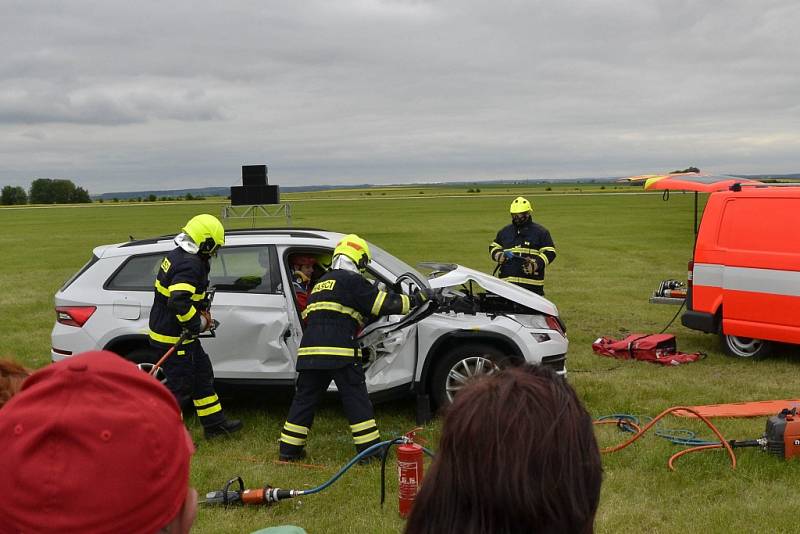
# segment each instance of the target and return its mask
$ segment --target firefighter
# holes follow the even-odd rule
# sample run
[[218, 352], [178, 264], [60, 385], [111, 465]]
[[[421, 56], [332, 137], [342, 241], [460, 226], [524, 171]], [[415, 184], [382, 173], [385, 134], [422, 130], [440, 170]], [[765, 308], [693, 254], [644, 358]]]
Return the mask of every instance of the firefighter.
[[177, 247], [167, 254], [161, 264], [155, 280], [155, 296], [150, 315], [150, 344], [163, 353], [178, 342], [182, 333], [187, 334], [172, 356], [165, 361], [162, 367], [167, 378], [167, 386], [181, 405], [185, 399], [191, 398], [207, 439], [239, 431], [242, 427], [241, 421], [226, 418], [213, 387], [214, 374], [210, 359], [203, 349], [197, 335], [210, 329], [213, 324], [209, 309], [210, 303], [206, 293], [209, 283], [210, 259], [224, 243], [224, 228], [217, 218], [207, 213], [192, 218], [174, 240]]
[[494, 240], [489, 246], [489, 252], [493, 261], [497, 262], [499, 270], [499, 277], [540, 295], [544, 295], [545, 268], [555, 260], [556, 254], [554, 244], [548, 230], [532, 220], [532, 204], [524, 197], [517, 197], [510, 205], [512, 223], [501, 229]]
[[371, 259], [368, 244], [355, 234], [343, 236], [334, 250], [331, 269], [318, 280], [311, 291], [303, 316], [307, 323], [298, 353], [296, 368], [298, 372], [295, 395], [280, 437], [279, 458], [283, 461], [296, 461], [305, 457], [305, 446], [318, 401], [332, 380], [336, 383], [346, 417], [348, 418], [355, 448], [360, 452], [381, 440], [367, 391], [360, 353], [355, 339], [358, 332], [370, 318], [393, 314], [404, 314], [434, 296], [432, 290], [427, 288], [410, 296], [381, 290], [372, 284], [362, 275]]

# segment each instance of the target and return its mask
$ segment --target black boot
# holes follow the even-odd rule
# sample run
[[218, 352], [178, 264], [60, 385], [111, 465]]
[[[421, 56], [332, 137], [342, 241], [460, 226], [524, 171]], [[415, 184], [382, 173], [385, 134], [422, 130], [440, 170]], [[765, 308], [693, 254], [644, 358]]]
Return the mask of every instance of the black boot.
[[237, 432], [242, 429], [243, 425], [240, 420], [232, 419], [227, 419], [217, 425], [210, 427], [206, 427], [204, 430], [204, 435], [206, 439], [211, 439], [220, 436], [230, 435]]
[[286, 462], [295, 462], [300, 461], [306, 458], [306, 450], [302, 449], [298, 452], [293, 454], [283, 453], [279, 453], [279, 461]]

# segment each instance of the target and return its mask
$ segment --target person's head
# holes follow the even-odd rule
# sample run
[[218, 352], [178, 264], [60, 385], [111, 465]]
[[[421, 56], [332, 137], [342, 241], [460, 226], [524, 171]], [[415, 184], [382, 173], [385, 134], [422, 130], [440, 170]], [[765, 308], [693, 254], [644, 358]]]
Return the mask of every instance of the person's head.
[[31, 371], [17, 363], [10, 360], [6, 360], [0, 359], [0, 408], [2, 408], [20, 389], [24, 380], [31, 374]]
[[350, 259], [355, 265], [359, 271], [363, 272], [371, 260], [371, 254], [367, 242], [355, 234], [350, 234], [343, 237], [336, 246], [333, 253], [333, 259], [336, 260], [338, 256], [343, 256]]
[[15, 532], [142, 532], [188, 532], [196, 514], [197, 494], [189, 485], [190, 460], [194, 449], [174, 397], [163, 385], [131, 363], [110, 352], [98, 351], [75, 356], [45, 367], [26, 380], [21, 390], [0, 412], [0, 497], [0, 515], [4, 529]]
[[224, 245], [224, 228], [220, 221], [212, 215], [208, 214], [202, 214], [194, 217], [188, 221], [183, 230], [194, 242], [198, 247], [198, 253], [202, 255], [209, 256], [215, 255], [219, 248]]
[[317, 262], [316, 258], [314, 256], [306, 255], [294, 255], [291, 259], [292, 268], [294, 272], [300, 272], [306, 279], [310, 279], [314, 271], [314, 267]]
[[510, 212], [513, 224], [517, 226], [523, 225], [531, 220], [533, 208], [531, 203], [523, 197], [517, 197], [512, 202], [510, 206]]
[[417, 497], [406, 527], [406, 534], [445, 532], [475, 533], [560, 532], [588, 533], [593, 531], [593, 523], [599, 500], [602, 472], [600, 453], [594, 436], [591, 418], [568, 383], [548, 368], [536, 366], [510, 368], [475, 381], [459, 391], [444, 417], [441, 440], [434, 461]]

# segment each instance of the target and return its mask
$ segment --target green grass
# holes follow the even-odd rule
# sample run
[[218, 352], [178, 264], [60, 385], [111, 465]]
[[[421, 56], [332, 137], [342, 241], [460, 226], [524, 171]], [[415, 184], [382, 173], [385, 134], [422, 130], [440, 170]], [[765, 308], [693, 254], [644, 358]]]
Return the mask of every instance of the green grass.
[[[535, 218], [551, 230], [559, 256], [548, 272], [547, 295], [559, 308], [570, 335], [569, 378], [593, 416], [618, 412], [654, 416], [669, 406], [797, 397], [796, 352], [790, 348], [763, 362], [738, 361], [723, 355], [715, 337], [684, 329], [677, 319], [668, 331], [677, 334], [680, 350], [707, 352], [706, 360], [674, 368], [602, 358], [591, 352], [591, 342], [601, 335], [621, 337], [630, 332], [660, 332], [678, 308], [648, 304], [647, 298], [663, 278], [684, 279], [692, 245], [693, 194], [674, 194], [664, 203], [660, 194], [620, 195], [633, 189], [567, 184], [556, 186], [481, 186], [481, 193], [466, 193], [470, 186], [366, 189], [284, 195], [292, 204], [293, 226], [312, 226], [359, 234], [412, 264], [427, 260], [450, 260], [490, 273], [493, 266], [486, 252], [498, 229], [508, 221], [507, 208], [512, 197], [525, 193], [534, 204]], [[598, 532], [754, 531], [795, 532], [791, 494], [800, 481], [796, 462], [785, 463], [757, 450], [740, 450], [738, 469], [732, 471], [723, 452], [713, 451], [680, 458], [677, 473], [666, 470], [666, 460], [677, 448], [651, 435], [624, 450], [604, 457], [605, 478], [596, 526]], [[4, 329], [0, 356], [10, 356], [37, 368], [49, 362], [49, 337], [54, 318], [53, 294], [90, 256], [95, 245], [175, 232], [191, 216], [204, 211], [218, 215], [224, 203], [219, 201], [104, 205], [31, 209], [1, 209], [0, 307]], [[204, 442], [197, 422], [186, 419], [200, 446], [193, 460], [192, 484], [202, 493], [217, 488], [234, 475], [241, 475], [247, 484], [303, 489], [322, 483], [353, 455], [347, 425], [336, 400], [328, 400], [319, 412], [309, 440], [310, 467], [277, 465], [277, 438], [288, 407], [286, 391], [252, 390], [236, 393], [223, 392], [223, 405], [230, 415], [241, 418], [248, 424], [241, 436], [227, 441]], [[379, 507], [379, 468], [356, 467], [325, 492], [269, 508], [201, 509], [195, 532], [248, 532], [264, 526], [286, 523], [301, 525], [310, 532], [400, 532], [404, 526], [396, 511], [396, 483], [390, 478], [387, 505]], [[414, 403], [397, 402], [377, 405], [377, 418], [384, 438], [414, 427]], [[724, 436], [743, 440], [760, 436], [764, 428], [764, 418], [718, 421]], [[227, 228], [285, 225], [284, 219], [226, 220]], [[597, 435], [604, 446], [624, 439], [611, 427], [602, 427]], [[712, 435], [693, 422], [670, 418], [669, 427], [696, 429], [706, 439]], [[440, 426], [435, 421], [422, 432], [434, 449]]]

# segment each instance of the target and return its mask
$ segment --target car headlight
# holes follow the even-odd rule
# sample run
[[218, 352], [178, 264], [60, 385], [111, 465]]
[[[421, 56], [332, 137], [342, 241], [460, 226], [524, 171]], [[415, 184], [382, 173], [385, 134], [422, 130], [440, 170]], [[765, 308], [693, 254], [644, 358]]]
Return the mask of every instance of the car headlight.
[[512, 318], [519, 323], [528, 328], [535, 329], [551, 329], [547, 322], [545, 316], [541, 315], [511, 315]]

